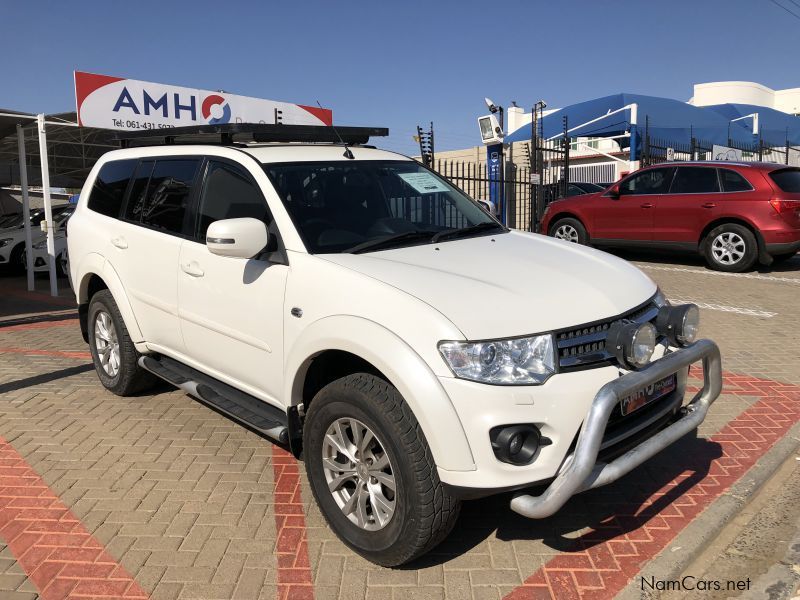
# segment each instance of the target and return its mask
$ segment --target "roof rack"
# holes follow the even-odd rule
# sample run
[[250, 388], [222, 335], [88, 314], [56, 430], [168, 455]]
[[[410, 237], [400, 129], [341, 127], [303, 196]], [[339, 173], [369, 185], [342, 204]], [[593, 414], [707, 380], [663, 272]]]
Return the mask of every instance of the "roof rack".
[[287, 143], [291, 142], [360, 145], [366, 144], [370, 137], [384, 137], [389, 135], [389, 128], [373, 127], [362, 127], [266, 124], [246, 124], [235, 124], [202, 125], [129, 132], [122, 132], [116, 137], [122, 148], [174, 144], [205, 144], [228, 145], [251, 142], [272, 143]]

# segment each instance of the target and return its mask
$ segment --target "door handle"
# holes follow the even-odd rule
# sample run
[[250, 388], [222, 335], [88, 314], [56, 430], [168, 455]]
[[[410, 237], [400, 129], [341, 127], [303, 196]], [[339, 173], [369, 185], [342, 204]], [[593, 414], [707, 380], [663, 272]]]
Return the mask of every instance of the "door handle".
[[116, 247], [120, 249], [127, 249], [128, 245], [126, 241], [123, 237], [119, 236], [121, 237], [116, 237], [111, 239], [111, 243]]
[[702, 209], [703, 208], [709, 209], [717, 207], [715, 206], [717, 205], [713, 202], [706, 202], [701, 205]]
[[202, 277], [204, 274], [204, 272], [196, 261], [190, 261], [192, 262], [182, 263], [181, 268], [183, 272], [191, 276], [196, 277]]
[[645, 202], [645, 203], [640, 204], [641, 208], [648, 209], [653, 208], [654, 205], [653, 204], [649, 202]]

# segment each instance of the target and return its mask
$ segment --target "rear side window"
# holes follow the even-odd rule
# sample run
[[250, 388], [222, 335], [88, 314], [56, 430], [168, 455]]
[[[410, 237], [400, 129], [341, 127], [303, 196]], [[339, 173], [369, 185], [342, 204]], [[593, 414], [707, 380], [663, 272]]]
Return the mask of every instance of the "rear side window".
[[708, 193], [719, 192], [719, 184], [717, 178], [717, 173], [715, 168], [700, 167], [678, 167], [670, 192], [674, 194], [689, 193]]
[[129, 181], [137, 164], [137, 160], [110, 161], [102, 166], [93, 185], [87, 205], [89, 209], [109, 217], [118, 218]]
[[730, 192], [749, 191], [753, 189], [747, 180], [741, 175], [735, 171], [728, 169], [718, 169], [720, 183], [724, 192]]
[[137, 169], [126, 211], [126, 218], [168, 233], [178, 234], [183, 233], [184, 220], [189, 205], [192, 188], [200, 163], [200, 159], [167, 159], [169, 160], [146, 161], [141, 163]]
[[625, 180], [620, 184], [619, 191], [620, 195], [641, 195], [664, 194], [668, 193], [674, 170], [673, 166], [668, 168], [661, 168], [651, 169], [637, 173]]
[[800, 170], [796, 169], [782, 169], [780, 170], [772, 171], [769, 175], [776, 185], [783, 191], [789, 193], [800, 193]]
[[271, 220], [266, 202], [259, 188], [243, 170], [225, 163], [214, 161], [210, 161], [207, 168], [205, 180], [200, 198], [198, 220], [198, 239], [204, 243], [208, 227], [214, 221], [231, 218], [252, 217], [269, 224]]

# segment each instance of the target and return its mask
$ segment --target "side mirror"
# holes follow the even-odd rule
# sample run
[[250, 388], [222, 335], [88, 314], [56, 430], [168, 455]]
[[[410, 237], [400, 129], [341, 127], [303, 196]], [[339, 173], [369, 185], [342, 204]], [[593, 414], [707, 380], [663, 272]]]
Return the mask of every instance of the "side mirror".
[[616, 184], [609, 187], [605, 194], [612, 199], [619, 199], [620, 195], [619, 186], [620, 185]]
[[252, 217], [219, 220], [210, 224], [206, 236], [206, 245], [211, 253], [222, 256], [242, 258], [253, 258], [266, 248], [269, 240], [269, 234], [265, 223]]

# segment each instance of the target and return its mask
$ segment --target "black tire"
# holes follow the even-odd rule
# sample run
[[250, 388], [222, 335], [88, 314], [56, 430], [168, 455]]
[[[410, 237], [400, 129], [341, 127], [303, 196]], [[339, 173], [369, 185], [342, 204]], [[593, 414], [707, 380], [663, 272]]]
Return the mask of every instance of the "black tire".
[[555, 238], [573, 242], [582, 245], [587, 245], [589, 241], [588, 233], [582, 223], [577, 219], [570, 217], [557, 219], [551, 226], [548, 235]]
[[26, 271], [25, 252], [25, 246], [23, 242], [14, 247], [9, 257], [9, 266], [16, 272], [20, 272], [24, 273]]
[[[136, 349], [130, 337], [121, 315], [111, 293], [107, 290], [101, 290], [91, 298], [88, 313], [88, 333], [90, 349], [96, 371], [103, 386], [110, 391], [119, 396], [128, 396], [152, 386], [157, 380], [155, 376], [141, 368], [137, 363], [141, 355]], [[114, 328], [114, 337], [118, 346], [118, 369], [114, 374], [109, 373], [103, 365], [97, 345], [96, 329], [98, 317], [101, 312], [109, 316]]]
[[773, 263], [778, 264], [783, 263], [797, 256], [798, 252], [791, 252], [782, 254], [772, 255]]
[[[314, 497], [330, 526], [345, 544], [369, 561], [388, 567], [400, 566], [429, 551], [447, 536], [456, 522], [460, 509], [460, 502], [448, 494], [440, 481], [429, 447], [414, 415], [396, 389], [384, 380], [366, 373], [357, 373], [337, 380], [324, 387], [313, 399], [306, 417], [303, 435], [305, 464]], [[394, 513], [381, 530], [369, 531], [352, 522], [339, 506], [328, 486], [323, 465], [325, 435], [338, 419], [357, 419], [373, 432], [379, 449], [384, 451], [390, 462], [390, 471], [396, 485]], [[352, 484], [355, 490], [361, 480], [354, 476]]]
[[702, 251], [708, 266], [715, 270], [727, 272], [745, 272], [753, 267], [758, 257], [758, 246], [755, 236], [749, 228], [736, 223], [726, 223], [716, 227], [709, 232], [703, 240]]

